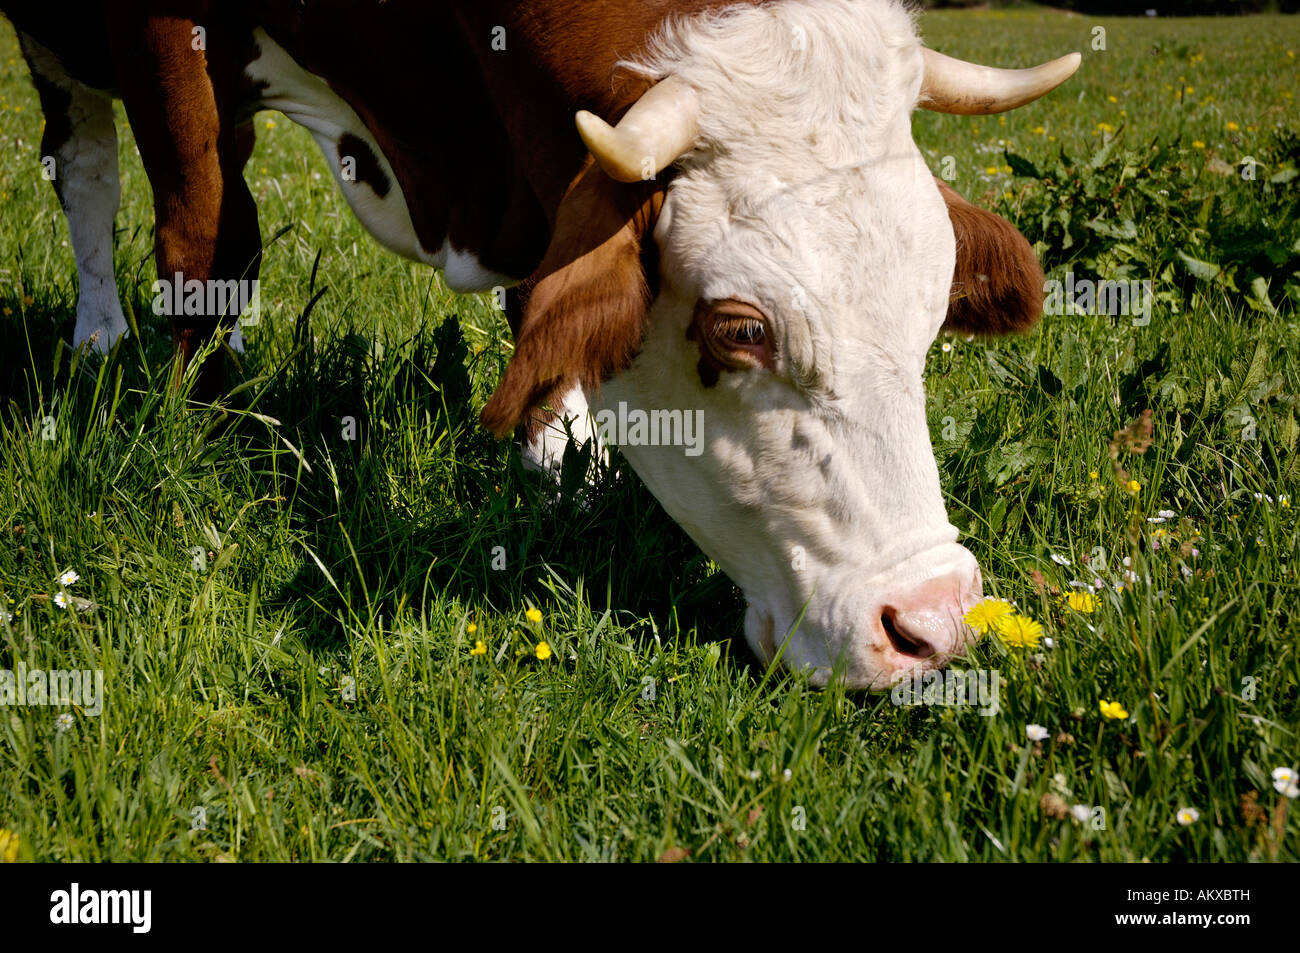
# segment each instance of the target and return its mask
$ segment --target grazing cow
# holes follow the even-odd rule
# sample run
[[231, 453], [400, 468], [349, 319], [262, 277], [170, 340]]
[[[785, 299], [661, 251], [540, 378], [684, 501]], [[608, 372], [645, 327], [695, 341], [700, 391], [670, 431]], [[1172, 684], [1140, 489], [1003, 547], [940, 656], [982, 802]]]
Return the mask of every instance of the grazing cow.
[[[515, 352], [482, 419], [498, 435], [523, 428], [528, 458], [548, 466], [562, 446], [561, 418], [581, 437], [601, 415], [696, 414], [703, 425], [693, 449], [616, 428], [628, 459], [669, 513], [746, 593], [746, 639], [759, 656], [872, 690], [962, 652], [969, 634], [960, 617], [981, 594], [980, 569], [947, 520], [925, 418], [924, 355], [941, 328], [994, 333], [1027, 327], [1042, 311], [1042, 274], [1029, 245], [1009, 223], [968, 203], [929, 173], [909, 129], [913, 108], [982, 115], [1024, 105], [1063, 82], [1079, 64], [1078, 53], [1029, 70], [996, 70], [951, 59], [921, 46], [910, 11], [893, 0], [444, 0], [312, 0], [109, 0], [70, 17], [64, 4], [11, 9], [48, 118], [44, 153], [55, 156], [81, 282], [75, 339], [106, 348], [124, 329], [112, 274], [111, 235], [118, 194], [111, 95], [122, 98], [155, 196], [157, 273], [205, 282], [255, 277], [261, 250], [256, 208], [240, 173], [253, 147], [252, 113], [274, 108], [312, 131], [356, 215], [385, 247], [443, 270], [448, 286], [464, 292], [507, 286]], [[221, 313], [174, 316], [174, 340], [183, 361], [223, 326]]]

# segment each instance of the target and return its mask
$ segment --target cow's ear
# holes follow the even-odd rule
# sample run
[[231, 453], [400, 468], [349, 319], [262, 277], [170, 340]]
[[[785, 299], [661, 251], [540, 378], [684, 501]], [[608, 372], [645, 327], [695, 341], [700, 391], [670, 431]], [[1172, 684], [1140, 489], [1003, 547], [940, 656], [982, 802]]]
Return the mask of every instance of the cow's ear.
[[944, 328], [965, 333], [998, 334], [1028, 329], [1041, 317], [1044, 298], [1044, 276], [1036, 256], [1024, 236], [1008, 221], [967, 201], [944, 182], [936, 179], [947, 206], [956, 241], [956, 262], [949, 306]]
[[662, 186], [652, 183], [627, 185], [614, 181], [589, 159], [582, 173], [572, 182], [557, 211], [551, 243], [537, 272], [519, 289], [522, 309], [515, 331], [515, 352], [497, 388], [481, 414], [484, 426], [501, 437], [520, 425], [530, 423], [531, 412], [578, 383], [590, 389], [627, 367], [641, 346], [652, 296], [643, 261], [643, 245], [662, 201]]

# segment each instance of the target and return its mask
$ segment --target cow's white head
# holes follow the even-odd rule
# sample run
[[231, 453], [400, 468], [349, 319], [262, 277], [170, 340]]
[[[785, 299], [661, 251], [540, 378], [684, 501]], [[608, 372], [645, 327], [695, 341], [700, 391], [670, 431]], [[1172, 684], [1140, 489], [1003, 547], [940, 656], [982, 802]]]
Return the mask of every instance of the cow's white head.
[[[746, 593], [746, 638], [759, 655], [829, 678], [838, 666], [849, 686], [879, 689], [918, 666], [934, 667], [963, 650], [968, 632], [960, 617], [981, 595], [980, 571], [947, 519], [925, 419], [924, 355], [943, 325], [976, 331], [1007, 330], [1032, 323], [1042, 308], [1042, 276], [1030, 247], [1008, 222], [970, 205], [933, 178], [911, 136], [910, 115], [916, 104], [949, 112], [996, 113], [1031, 100], [1069, 77], [1078, 56], [1026, 71], [985, 70], [922, 49], [909, 14], [889, 1], [808, 0], [743, 8], [671, 24], [638, 68], [659, 81], [614, 127], [581, 113], [578, 127], [598, 163], [576, 179], [559, 211], [554, 240], [529, 298], [511, 367], [484, 417], [499, 432], [576, 382], [615, 419], [656, 410], [699, 414], [701, 444], [649, 445], [662, 432], [623, 442], [622, 450], [665, 508]], [[648, 420], [665, 426], [677, 419], [663, 413]]]

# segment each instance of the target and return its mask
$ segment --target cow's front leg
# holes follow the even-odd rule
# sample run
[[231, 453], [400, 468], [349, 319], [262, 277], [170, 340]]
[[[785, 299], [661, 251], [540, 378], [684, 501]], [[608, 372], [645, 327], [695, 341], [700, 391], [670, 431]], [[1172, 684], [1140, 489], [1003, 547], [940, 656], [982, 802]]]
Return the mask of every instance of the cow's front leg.
[[[247, 32], [228, 25], [216, 14], [202, 23], [185, 18], [157, 17], [140, 12], [142, 4], [123, 3], [120, 15], [110, 18], [110, 31], [121, 92], [153, 190], [156, 221], [155, 249], [159, 281], [153, 307], [169, 317], [182, 372], [217, 333], [230, 333], [239, 317], [241, 303], [254, 299], [261, 252], [256, 206], [241, 173], [255, 143], [252, 125], [241, 112], [244, 67], [253, 54]], [[208, 401], [218, 396], [224, 383], [224, 362], [220, 350], [201, 367], [193, 394]]]
[[88, 86], [73, 78], [52, 52], [26, 34], [19, 37], [22, 50], [32, 74], [45, 118], [42, 148], [43, 162], [53, 161], [46, 171], [64, 210], [79, 278], [74, 345], [86, 343], [105, 353], [127, 329], [116, 285], [113, 263], [113, 229], [120, 202], [117, 144], [111, 93]]

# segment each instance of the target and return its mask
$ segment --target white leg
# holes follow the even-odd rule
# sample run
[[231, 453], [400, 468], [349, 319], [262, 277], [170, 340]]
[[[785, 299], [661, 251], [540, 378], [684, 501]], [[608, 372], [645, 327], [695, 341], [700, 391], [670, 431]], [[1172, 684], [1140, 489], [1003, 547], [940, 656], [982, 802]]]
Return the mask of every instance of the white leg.
[[[42, 95], [47, 128], [42, 159], [53, 158], [53, 183], [67, 218], [79, 279], [79, 292], [73, 345], [87, 343], [105, 353], [127, 329], [113, 271], [113, 224], [120, 202], [116, 135], [111, 94], [85, 86], [68, 75], [54, 54], [25, 35], [22, 39], [23, 50], [38, 82], [52, 88], [53, 95]], [[65, 115], [49, 116], [50, 109], [57, 108]], [[64, 137], [53, 130], [68, 130]]]

